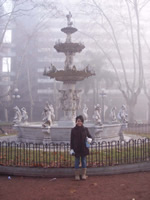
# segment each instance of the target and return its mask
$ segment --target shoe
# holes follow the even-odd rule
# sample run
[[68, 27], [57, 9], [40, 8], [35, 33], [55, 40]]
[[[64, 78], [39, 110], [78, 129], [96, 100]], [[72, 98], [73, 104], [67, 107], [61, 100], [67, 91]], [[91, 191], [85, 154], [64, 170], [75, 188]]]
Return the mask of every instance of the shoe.
[[78, 181], [80, 180], [80, 169], [75, 169], [75, 180]]
[[86, 180], [87, 178], [86, 174], [87, 168], [82, 168], [82, 180]]

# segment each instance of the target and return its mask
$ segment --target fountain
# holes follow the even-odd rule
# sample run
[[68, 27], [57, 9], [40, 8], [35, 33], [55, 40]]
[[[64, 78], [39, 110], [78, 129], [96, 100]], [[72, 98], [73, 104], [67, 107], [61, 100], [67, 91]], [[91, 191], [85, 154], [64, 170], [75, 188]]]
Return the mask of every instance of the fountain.
[[82, 90], [77, 90], [75, 87], [77, 81], [82, 81], [86, 78], [90, 77], [91, 76], [96, 74], [89, 69], [88, 65], [85, 69], [79, 71], [75, 65], [73, 65], [73, 58], [75, 54], [76, 53], [80, 53], [85, 47], [83, 44], [79, 43], [73, 43], [71, 40], [71, 35], [77, 31], [77, 29], [71, 26], [74, 24], [71, 21], [71, 14], [69, 11], [69, 13], [66, 17], [68, 22], [67, 24], [68, 26], [60, 30], [65, 33], [67, 35], [66, 40], [64, 43], [60, 42], [60, 41], [55, 44], [54, 47], [58, 53], [64, 53], [66, 57], [64, 69], [62, 70], [57, 70], [55, 66], [51, 64], [51, 67], [47, 70], [46, 68], [43, 75], [53, 78], [57, 81], [59, 81], [63, 82], [63, 86], [61, 90], [58, 91], [61, 93], [60, 101], [62, 109], [64, 113], [64, 114], [62, 118], [58, 123], [59, 125], [66, 126], [70, 125], [73, 126], [74, 124], [75, 119], [76, 115], [76, 111], [78, 110], [80, 101], [79, 94]]
[[[47, 143], [53, 142], [56, 143], [66, 142], [70, 142], [70, 138], [71, 128], [75, 125], [75, 121], [76, 113], [79, 107], [80, 101], [79, 93], [82, 91], [76, 88], [76, 84], [78, 81], [82, 81], [87, 78], [96, 74], [87, 66], [84, 69], [80, 70], [73, 64], [73, 58], [76, 53], [80, 53], [85, 47], [82, 43], [72, 43], [71, 37], [73, 33], [77, 32], [77, 29], [72, 26], [73, 24], [71, 20], [72, 16], [70, 12], [66, 15], [67, 19], [67, 27], [60, 29], [67, 35], [65, 43], [58, 41], [54, 46], [54, 47], [58, 53], [64, 53], [66, 57], [64, 65], [64, 69], [58, 70], [52, 63], [49, 68], [45, 68], [43, 75], [54, 79], [57, 81], [62, 81], [63, 85], [61, 90], [59, 90], [60, 96], [60, 102], [61, 108], [63, 112], [63, 117], [58, 121], [53, 123], [54, 119], [54, 111], [52, 106], [47, 102], [43, 112], [44, 118], [43, 117], [44, 122], [43, 125], [40, 123], [23, 123], [21, 121], [13, 126], [19, 131], [18, 138], [19, 143], [20, 142]], [[119, 136], [120, 124], [103, 124], [103, 120], [101, 121], [101, 111], [99, 104], [95, 106], [93, 118], [94, 122], [89, 123], [87, 120], [86, 125], [94, 139], [97, 143], [103, 139], [105, 140], [109, 138], [118, 139]], [[88, 108], [87, 109], [85, 105], [83, 113], [88, 118], [87, 112]]]

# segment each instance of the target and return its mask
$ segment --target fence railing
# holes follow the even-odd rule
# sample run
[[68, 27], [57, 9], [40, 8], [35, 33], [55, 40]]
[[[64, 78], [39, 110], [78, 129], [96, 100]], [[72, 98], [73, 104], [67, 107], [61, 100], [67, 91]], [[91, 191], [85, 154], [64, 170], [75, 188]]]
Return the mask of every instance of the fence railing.
[[[0, 165], [9, 166], [39, 167], [51, 168], [64, 167], [74, 167], [74, 156], [70, 156], [70, 144], [61, 143], [59, 144], [49, 143], [51, 144], [42, 144], [24, 143], [8, 142], [4, 141], [0, 143]], [[118, 165], [127, 164], [131, 164], [141, 162], [145, 162], [150, 161], [150, 138], [144, 138], [146, 139], [131, 140], [127, 142], [113, 141], [109, 142], [93, 143], [90, 148], [90, 153], [87, 157], [87, 167], [101, 167]]]
[[128, 123], [128, 125], [126, 129], [125, 128], [125, 132], [129, 133], [130, 134], [136, 134], [147, 137], [150, 137], [150, 124], [140, 123]]

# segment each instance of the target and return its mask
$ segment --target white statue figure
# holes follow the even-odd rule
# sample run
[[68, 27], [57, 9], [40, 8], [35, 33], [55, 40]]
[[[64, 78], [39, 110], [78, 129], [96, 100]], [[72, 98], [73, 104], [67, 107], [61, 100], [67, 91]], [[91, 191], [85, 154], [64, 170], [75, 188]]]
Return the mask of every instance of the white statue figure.
[[88, 64], [85, 68], [85, 72], [91, 72], [90, 69], [89, 65]]
[[79, 92], [80, 94], [81, 90], [74, 90], [73, 95], [73, 108], [74, 110], [78, 110], [80, 105], [80, 99], [78, 95]]
[[116, 122], [117, 121], [116, 112], [116, 107], [112, 107], [111, 111], [110, 112], [110, 119], [112, 122]]
[[122, 106], [117, 116], [120, 122], [122, 123], [126, 123], [128, 120], [127, 121], [128, 114], [126, 113], [126, 109], [125, 105], [122, 105]]
[[51, 115], [52, 123], [55, 119], [55, 114], [53, 105], [51, 103], [50, 107], [51, 113]]
[[15, 115], [13, 119], [13, 124], [15, 125], [20, 124], [22, 119], [22, 115], [20, 109], [16, 106], [13, 108], [15, 112]]
[[54, 72], [54, 74], [57, 70], [55, 66], [51, 63], [51, 68], [50, 66], [51, 72]]
[[87, 114], [88, 110], [88, 106], [87, 108], [86, 104], [84, 104], [83, 111], [83, 117], [86, 122], [88, 119], [88, 112]]
[[23, 106], [23, 108], [21, 108], [22, 116], [22, 122], [27, 122], [28, 118], [28, 115], [26, 110]]
[[44, 123], [41, 125], [44, 127], [50, 127], [52, 124], [52, 112], [51, 107], [47, 101], [46, 104], [44, 108], [44, 110], [42, 114], [44, 116], [43, 119]]
[[69, 14], [67, 16], [66, 14], [67, 20], [67, 24], [68, 26], [72, 26], [73, 23], [71, 21], [72, 15], [70, 11], [69, 10]]
[[101, 109], [99, 104], [98, 103], [95, 107], [93, 118], [95, 123], [95, 125], [101, 125], [102, 124], [101, 119]]
[[68, 53], [70, 54], [67, 54], [65, 62], [65, 70], [67, 70], [71, 69], [71, 66], [73, 62], [73, 58], [72, 54]]

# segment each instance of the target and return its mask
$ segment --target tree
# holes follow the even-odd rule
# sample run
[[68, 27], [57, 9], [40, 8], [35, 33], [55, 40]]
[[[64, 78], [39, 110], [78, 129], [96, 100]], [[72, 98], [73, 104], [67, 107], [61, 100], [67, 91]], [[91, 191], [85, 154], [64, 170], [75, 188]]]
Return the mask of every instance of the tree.
[[[33, 93], [35, 92], [34, 77], [33, 64], [36, 68], [36, 62], [32, 62], [36, 60], [34, 53], [37, 51], [37, 47], [35, 43], [37, 43], [37, 35], [39, 30], [44, 28], [47, 21], [48, 23], [48, 18], [57, 14], [58, 10], [55, 3], [51, 1], [51, 2], [44, 0], [37, 1], [31, 0], [19, 0], [17, 1], [11, 1], [13, 2], [10, 7], [10, 9], [7, 9], [0, 13], [0, 18], [3, 22], [3, 25], [1, 29], [0, 41], [0, 49], [2, 50], [4, 46], [3, 41], [5, 34], [7, 29], [11, 27], [12, 24], [16, 26], [17, 31], [16, 35], [18, 35], [16, 42], [17, 46], [16, 51], [17, 56], [15, 59], [16, 75], [13, 79], [13, 85], [8, 85], [3, 94], [1, 93], [0, 100], [4, 107], [8, 107], [9, 102], [5, 103], [2, 100], [12, 96], [12, 93], [15, 87], [21, 87], [22, 96], [24, 93], [24, 99], [30, 99], [30, 119], [32, 120], [33, 107], [34, 103], [34, 97]], [[25, 76], [27, 85], [20, 85], [20, 81], [24, 75]], [[1, 0], [0, 8], [3, 8], [7, 0], [3, 1]], [[10, 73], [6, 73], [10, 77]], [[20, 32], [21, 38], [18, 34]], [[31, 45], [33, 51], [31, 51]], [[20, 74], [23, 73], [23, 76]], [[25, 88], [24, 90], [23, 92], [23, 88]], [[8, 121], [8, 117], [4, 117], [7, 118]], [[41, 12], [38, 11], [41, 10]], [[11, 100], [11, 98], [8, 99]], [[37, 85], [36, 81], [35, 82]]]
[[[116, 75], [117, 80], [118, 84], [118, 88], [121, 92], [125, 100], [128, 107], [129, 118], [129, 122], [134, 122], [134, 111], [137, 100], [143, 86], [143, 58], [142, 51], [144, 47], [142, 45], [141, 30], [141, 24], [142, 16], [145, 10], [147, 4], [148, 6], [149, 1], [126, 0], [122, 1], [119, 0], [112, 4], [110, 0], [106, 2], [94, 0], [87, 0], [84, 5], [87, 9], [88, 15], [92, 17], [95, 25], [105, 34], [103, 37], [107, 38], [105, 43], [99, 38], [102, 34], [96, 37], [92, 36], [94, 41], [96, 41], [97, 45], [103, 54], [106, 58], [109, 64], [113, 69]], [[119, 65], [117, 66], [116, 59]], [[130, 73], [127, 72], [130, 68]], [[127, 52], [130, 50], [130, 53]], [[126, 51], [123, 50], [126, 49]], [[130, 62], [127, 61], [130, 60]]]

